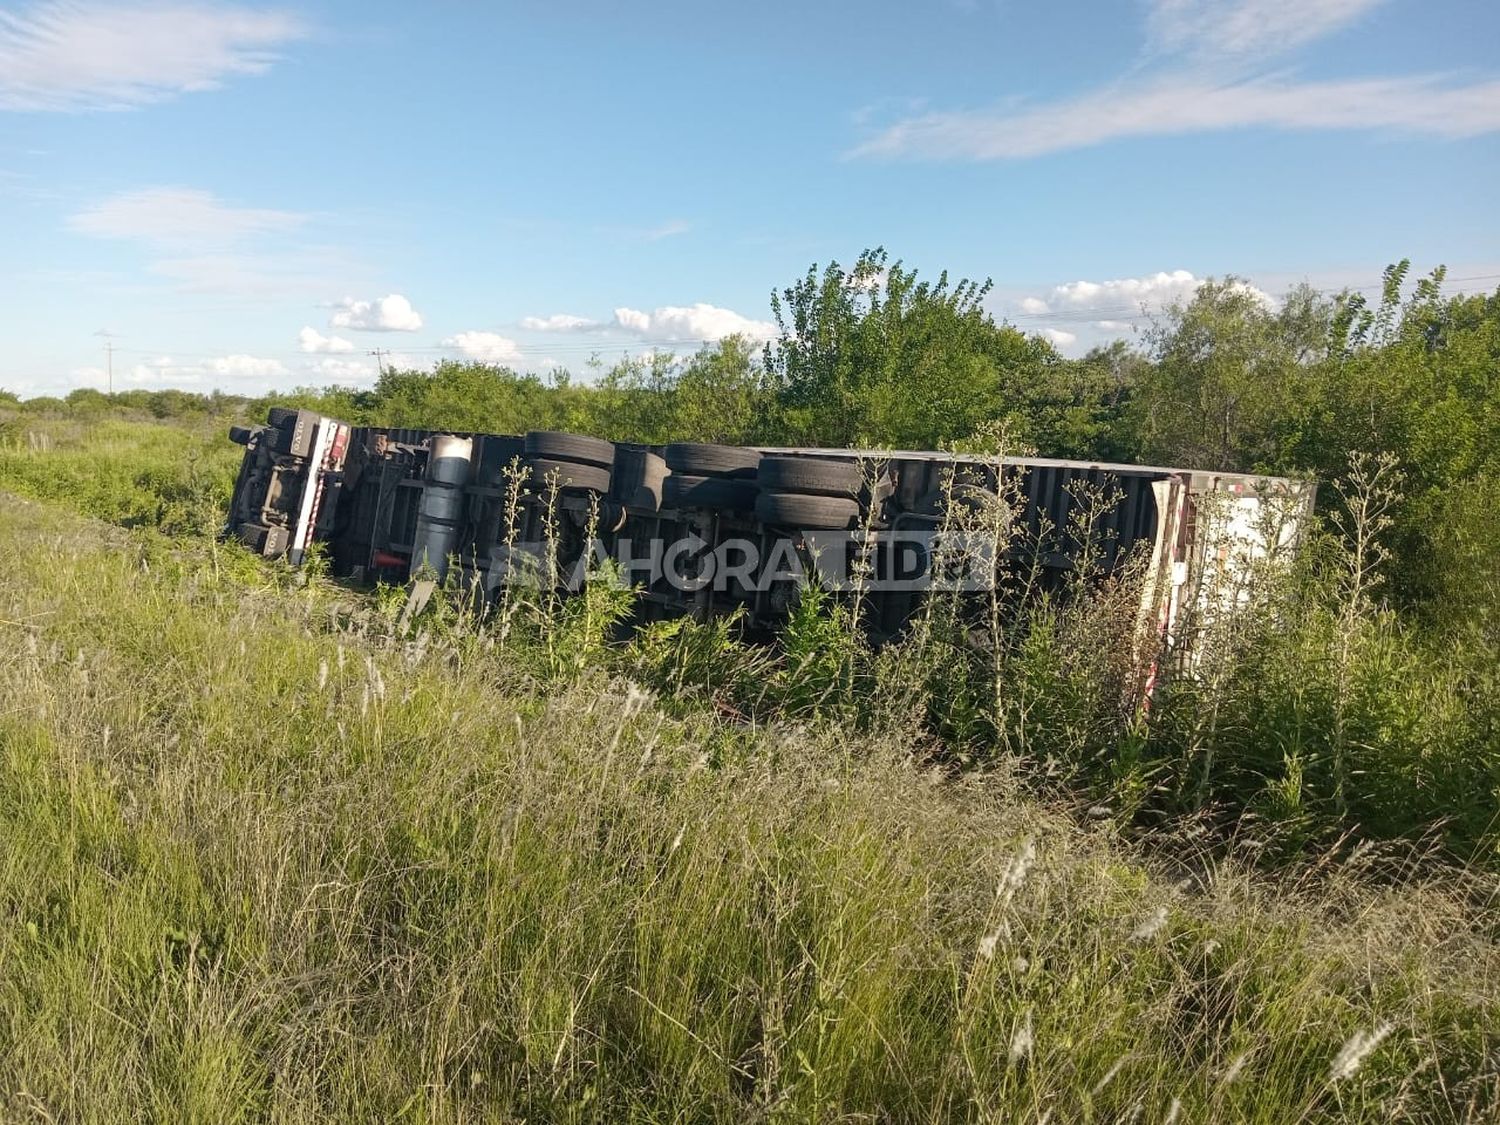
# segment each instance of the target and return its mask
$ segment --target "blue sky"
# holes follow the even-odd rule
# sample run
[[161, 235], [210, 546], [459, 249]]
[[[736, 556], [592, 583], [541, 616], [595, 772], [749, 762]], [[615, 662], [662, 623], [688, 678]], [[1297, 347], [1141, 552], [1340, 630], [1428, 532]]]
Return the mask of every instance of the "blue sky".
[[1500, 5], [1472, 0], [1181, 0], [1040, 5], [998, 0], [805, 0], [799, 3], [326, 3], [70, 2], [0, 3], [0, 388], [38, 395], [103, 384], [105, 339], [114, 342], [115, 385], [235, 390], [373, 380], [376, 348], [407, 364], [463, 355], [539, 370], [660, 349], [680, 354], [731, 331], [766, 333], [770, 291], [819, 263], [878, 244], [925, 272], [994, 278], [993, 311], [1071, 353], [1138, 328], [1153, 307], [1189, 295], [1204, 276], [1238, 273], [1275, 300], [1290, 284], [1372, 287], [1386, 262], [1409, 255], [1420, 269], [1446, 262], [1456, 291], [1500, 284]]

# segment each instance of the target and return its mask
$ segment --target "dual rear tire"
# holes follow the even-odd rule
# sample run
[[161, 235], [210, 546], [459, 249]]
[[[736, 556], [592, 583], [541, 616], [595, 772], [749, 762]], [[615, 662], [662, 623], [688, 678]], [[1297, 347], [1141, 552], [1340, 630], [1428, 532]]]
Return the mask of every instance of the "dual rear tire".
[[791, 455], [768, 455], [761, 461], [759, 477], [762, 491], [756, 502], [756, 516], [764, 523], [778, 527], [812, 530], [856, 528], [863, 510], [859, 498], [865, 481], [859, 463], [831, 458]]
[[609, 492], [616, 453], [614, 443], [582, 435], [552, 431], [530, 431], [524, 437], [524, 461], [529, 483], [540, 491], [555, 487], [559, 490], [602, 494]]
[[611, 492], [612, 474], [618, 474], [618, 500], [631, 507], [754, 512], [759, 521], [778, 528], [849, 529], [857, 526], [862, 512], [863, 473], [859, 463], [831, 458], [790, 455], [763, 455], [751, 448], [679, 441], [665, 446], [663, 459], [639, 449], [617, 450], [613, 443], [583, 435], [551, 431], [533, 431], [525, 435], [525, 461], [529, 481], [534, 488], [605, 494]]
[[756, 477], [763, 458], [759, 452], [749, 448], [705, 443], [680, 442], [668, 444], [664, 450], [664, 459], [671, 472], [663, 484], [662, 503], [668, 508], [720, 511], [749, 511], [755, 506], [759, 489]]

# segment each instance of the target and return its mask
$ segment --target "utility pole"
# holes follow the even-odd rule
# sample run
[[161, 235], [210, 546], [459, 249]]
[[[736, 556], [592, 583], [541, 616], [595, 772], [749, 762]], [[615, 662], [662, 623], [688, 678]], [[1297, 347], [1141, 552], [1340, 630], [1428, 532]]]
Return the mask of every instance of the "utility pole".
[[105, 339], [104, 349], [106, 354], [107, 366], [107, 387], [109, 395], [113, 395], [113, 350], [114, 352], [113, 338], [116, 334], [108, 330], [101, 329], [94, 334]]
[[383, 377], [384, 373], [383, 361], [382, 357], [390, 355], [389, 349], [383, 349], [377, 348], [368, 351], [367, 354], [374, 356], [377, 360], [377, 366], [379, 374]]

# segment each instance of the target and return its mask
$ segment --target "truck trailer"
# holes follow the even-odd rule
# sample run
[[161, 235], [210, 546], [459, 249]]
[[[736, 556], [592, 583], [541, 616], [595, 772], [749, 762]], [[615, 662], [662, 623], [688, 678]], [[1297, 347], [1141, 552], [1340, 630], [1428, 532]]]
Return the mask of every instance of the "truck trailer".
[[352, 426], [309, 410], [271, 409], [265, 425], [233, 428], [229, 436], [245, 448], [225, 532], [264, 556], [299, 564], [318, 543], [338, 577], [369, 583], [458, 582], [491, 599], [509, 582], [546, 583], [567, 592], [607, 558], [638, 593], [639, 617], [742, 615], [748, 628], [774, 629], [807, 581], [861, 593], [862, 621], [877, 641], [896, 636], [925, 597], [946, 589], [960, 596], [1055, 589], [1132, 574], [1141, 588], [1137, 617], [1149, 682], [1163, 657], [1190, 663], [1199, 627], [1242, 611], [1254, 572], [1288, 558], [1304, 534], [1315, 496], [1314, 483], [1270, 476], [1034, 457], [993, 457], [938, 451], [749, 447], [682, 442], [658, 446], [549, 431], [509, 435]]

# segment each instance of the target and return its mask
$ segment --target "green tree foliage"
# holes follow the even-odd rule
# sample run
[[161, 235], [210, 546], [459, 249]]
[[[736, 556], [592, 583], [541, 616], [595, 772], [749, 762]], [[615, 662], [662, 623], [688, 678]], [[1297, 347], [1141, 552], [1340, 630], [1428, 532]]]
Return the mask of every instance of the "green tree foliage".
[[1232, 277], [1203, 284], [1190, 301], [1170, 306], [1145, 335], [1152, 362], [1137, 370], [1128, 425], [1142, 457], [1151, 462], [1223, 470], [1284, 470], [1297, 464], [1299, 447], [1319, 400], [1315, 363], [1326, 349], [1334, 306], [1306, 287], [1295, 291], [1278, 311], [1268, 307], [1259, 291]]
[[[572, 427], [614, 440], [645, 442], [662, 442], [670, 439], [674, 431], [671, 413], [674, 396], [674, 357], [667, 353], [655, 353], [645, 356], [627, 356], [600, 372], [589, 384], [574, 384], [571, 379], [560, 374], [557, 379], [561, 397], [568, 398]], [[602, 367], [596, 358], [590, 366]]]
[[[1038, 383], [1017, 392], [1024, 395], [1024, 423], [1018, 428], [1041, 453], [1052, 456], [1111, 461], [1129, 461], [1137, 449], [1134, 435], [1129, 432], [1124, 421], [1134, 389], [1151, 366], [1145, 358], [1122, 339], [1090, 350], [1082, 359], [1049, 364], [1040, 372]], [[1013, 419], [1018, 408], [1010, 410]]]
[[1402, 604], [1421, 607], [1425, 617], [1493, 631], [1500, 606], [1500, 586], [1482, 577], [1500, 571], [1500, 532], [1492, 499], [1500, 476], [1500, 294], [1443, 296], [1441, 269], [1408, 288], [1409, 264], [1403, 261], [1388, 268], [1376, 303], [1355, 292], [1328, 298], [1302, 287], [1272, 310], [1247, 285], [1234, 279], [1205, 284], [1189, 302], [1171, 307], [1146, 335], [1150, 354], [1130, 374], [1122, 448], [1136, 459], [1202, 468], [1311, 474], [1324, 481], [1338, 480], [1356, 455], [1392, 455], [1403, 473], [1403, 496], [1387, 537], [1392, 551], [1392, 595]]
[[550, 387], [535, 375], [521, 375], [508, 368], [444, 360], [431, 373], [392, 369], [384, 372], [364, 404], [373, 421], [392, 426], [478, 432], [506, 433], [538, 428], [551, 428], [558, 414], [558, 387]]
[[673, 389], [672, 424], [674, 435], [697, 440], [738, 444], [765, 440], [761, 428], [770, 404], [756, 353], [750, 342], [742, 337], [730, 337], [694, 356], [678, 378]]
[[772, 297], [772, 310], [781, 334], [764, 353], [767, 373], [777, 401], [774, 428], [792, 443], [927, 448], [974, 433], [981, 425], [1010, 416], [1027, 423], [1036, 388], [1061, 361], [1047, 342], [996, 322], [983, 305], [991, 283], [961, 280], [951, 286], [946, 272], [929, 283], [879, 249], [864, 252], [849, 271], [834, 261], [820, 272], [815, 264], [799, 282]]
[[23, 404], [25, 410], [30, 414], [66, 413], [66, 403], [61, 399], [51, 396], [37, 396], [26, 400]]
[[111, 398], [103, 392], [93, 388], [78, 388], [67, 395], [65, 401], [70, 412], [80, 416], [97, 416], [108, 412], [112, 406]]
[[1324, 392], [1326, 426], [1320, 442], [1307, 459], [1310, 468], [1328, 476], [1351, 451], [1393, 453], [1399, 460], [1406, 480], [1405, 501], [1394, 526], [1399, 592], [1446, 617], [1462, 619], [1475, 615], [1492, 620], [1500, 601], [1496, 585], [1475, 583], [1477, 575], [1495, 572], [1500, 552], [1500, 529], [1492, 503], [1500, 473], [1500, 293], [1443, 298], [1441, 269], [1416, 283], [1409, 298], [1401, 299], [1408, 264], [1403, 262], [1387, 270], [1381, 302], [1373, 310], [1357, 295], [1343, 300], [1336, 324], [1337, 352], [1327, 365]]

